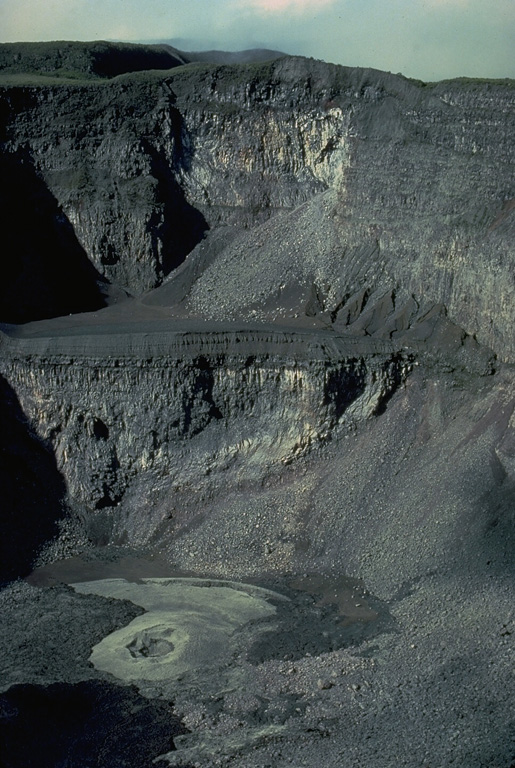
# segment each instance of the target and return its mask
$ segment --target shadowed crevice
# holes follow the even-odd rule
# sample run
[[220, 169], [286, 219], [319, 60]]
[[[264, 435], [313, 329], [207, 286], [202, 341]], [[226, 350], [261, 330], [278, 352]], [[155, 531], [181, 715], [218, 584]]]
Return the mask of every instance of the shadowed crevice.
[[0, 582], [18, 578], [29, 573], [35, 557], [44, 545], [57, 534], [57, 521], [65, 515], [65, 483], [57, 467], [54, 456], [32, 432], [14, 391], [4, 379], [0, 376], [0, 495], [2, 499], [0, 518]]
[[171, 704], [161, 701], [150, 701], [139, 695], [134, 687], [123, 687], [105, 681], [91, 680], [75, 684], [57, 683], [48, 686], [32, 685], [15, 685], [0, 697], [0, 736], [4, 745], [2, 764], [7, 768], [18, 768], [22, 766], [74, 766], [78, 768], [121, 768], [129, 765], [133, 768], [148, 768], [159, 755], [175, 750], [174, 737], [188, 732], [171, 712]]
[[[152, 249], [155, 259], [165, 276], [182, 264], [186, 257], [205, 236], [209, 226], [201, 212], [188, 203], [184, 193], [174, 175], [174, 170], [169, 164], [164, 151], [156, 148], [147, 140], [142, 140], [142, 147], [146, 155], [150, 158], [151, 176], [157, 180], [157, 199], [159, 204], [148, 223], [147, 228], [152, 238]], [[172, 117], [174, 130], [175, 152], [174, 163], [179, 169], [189, 167], [191, 149], [179, 112], [173, 108]]]
[[0, 287], [0, 321], [12, 323], [21, 323], [74, 313], [96, 310], [105, 306], [109, 285], [94, 267], [77, 238], [70, 222], [34, 166], [29, 153], [0, 154], [0, 230], [2, 234], [2, 279]]

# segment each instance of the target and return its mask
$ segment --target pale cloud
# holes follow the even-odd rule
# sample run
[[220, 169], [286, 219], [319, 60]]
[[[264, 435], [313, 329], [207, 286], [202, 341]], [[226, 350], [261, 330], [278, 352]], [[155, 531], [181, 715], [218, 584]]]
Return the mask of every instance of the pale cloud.
[[0, 0], [0, 28], [3, 42], [15, 41], [62, 40], [136, 39], [144, 35], [157, 36], [167, 32], [180, 32], [179, 22], [186, 16], [180, 6], [157, 0], [152, 0], [147, 4], [142, 0]]
[[463, 75], [474, 77], [513, 77], [515, 73], [515, 0], [0, 0], [0, 40], [4, 42], [27, 40], [77, 40], [114, 39], [144, 41], [182, 38], [188, 40], [186, 50], [220, 48], [226, 50], [263, 47], [352, 66], [373, 67], [427, 80]]
[[[2, 29], [3, 40], [20, 41], [27, 40], [48, 39], [51, 30], [58, 30], [63, 19], [68, 13], [67, 9], [60, 0], [49, 0], [45, 3], [41, 0], [34, 0], [30, 6], [25, 0], [15, 3], [3, 0], [0, 4], [0, 21]], [[76, 9], [76, 3], [71, 0], [72, 14]]]
[[[98, 0], [15, 0], [0, 0], [0, 22], [3, 40], [8, 41], [28, 41], [74, 39], [93, 39], [101, 37], [106, 24], [102, 14], [102, 3]], [[107, 25], [111, 17], [107, 16]]]
[[338, 0], [248, 0], [239, 3], [240, 6], [245, 6], [249, 8], [265, 14], [281, 14], [287, 11], [302, 14], [311, 11], [315, 11], [335, 4]]
[[471, 5], [471, 0], [425, 0], [425, 5], [430, 7], [441, 8], [466, 8]]

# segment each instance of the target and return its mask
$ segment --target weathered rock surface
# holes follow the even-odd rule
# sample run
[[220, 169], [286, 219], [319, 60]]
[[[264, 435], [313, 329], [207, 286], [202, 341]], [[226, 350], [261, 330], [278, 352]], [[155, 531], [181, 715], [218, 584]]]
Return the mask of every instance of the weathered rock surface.
[[[84, 510], [110, 509], [119, 519], [121, 505], [133, 482], [153, 488], [180, 482], [193, 447], [196, 457], [190, 470], [202, 473], [222, 472], [235, 461], [244, 472], [261, 474], [270, 465], [280, 466], [379, 411], [410, 370], [410, 354], [402, 355], [389, 343], [371, 340], [360, 343], [325, 333], [319, 335], [245, 329], [189, 332], [157, 329], [147, 322], [130, 333], [127, 325], [108, 334], [103, 327], [75, 328], [75, 334], [52, 336], [50, 325], [45, 336], [30, 336], [29, 329], [14, 336], [3, 335], [1, 367], [37, 436], [55, 454], [58, 470], [65, 479], [70, 503]], [[154, 532], [148, 519], [147, 537]]]
[[[28, 760], [24, 727], [48, 704], [97, 707], [118, 730], [129, 710], [128, 741], [155, 716], [158, 727], [141, 760], [184, 766], [328, 766], [480, 768], [512, 768], [515, 753], [511, 739], [515, 442], [514, 408], [513, 82], [457, 81], [428, 85], [381, 72], [343, 68], [292, 57], [248, 64], [191, 63], [178, 51], [171, 70], [147, 72], [107, 45], [111, 70], [99, 66], [96, 46], [72, 46], [60, 61], [53, 46], [47, 52], [47, 74], [12, 70], [0, 76], [0, 108], [3, 226], [9, 233], [0, 310], [0, 478], [8, 508], [2, 533], [2, 580], [22, 576], [39, 556], [51, 584], [69, 568], [83, 580], [98, 577], [98, 559], [109, 559], [109, 578], [127, 577], [129, 592], [146, 572], [121, 573], [127, 546], [184, 574], [248, 580], [296, 599], [287, 623], [261, 635], [252, 651], [215, 659], [207, 688], [187, 672], [174, 685], [140, 682], [140, 692], [115, 688], [87, 662], [90, 646], [139, 613], [137, 608], [57, 587], [40, 591], [18, 583], [0, 590], [5, 685], [0, 726], [12, 740], [11, 758]], [[72, 724], [59, 743], [44, 746], [51, 759], [99, 759]], [[158, 650], [171, 651], [147, 619], [138, 647], [121, 643], [120, 654]], [[163, 702], [170, 702], [190, 732], [163, 746], [178, 731]], [[83, 556], [53, 572], [51, 560], [75, 553]], [[93, 721], [88, 731], [104, 737], [105, 722]], [[121, 738], [108, 755], [123, 762]], [[25, 200], [33, 226], [22, 231]]]
[[113, 288], [94, 267], [77, 239], [70, 223], [57, 202], [22, 152], [19, 158], [8, 155], [0, 155], [0, 227], [3, 234], [3, 244], [2, 283], [0, 289], [0, 301], [2, 319], [15, 323], [44, 318], [51, 314], [61, 315], [102, 308], [112, 300], [124, 296], [123, 292]]
[[15, 393], [4, 378], [0, 376], [0, 486], [2, 490], [2, 513], [0, 517], [0, 583], [30, 572], [35, 554], [47, 541], [58, 536], [58, 521], [66, 515], [65, 499], [66, 489], [64, 481], [58, 470], [52, 450], [39, 440], [22, 409]]
[[188, 64], [164, 73], [135, 73], [91, 83], [3, 86], [1, 94], [2, 151], [15, 160], [21, 157], [45, 183], [72, 227], [79, 244], [102, 276], [136, 294], [157, 286], [187, 255], [209, 230], [211, 234], [223, 224], [247, 229], [261, 222], [261, 228], [240, 234], [201, 274], [192, 290], [191, 310], [206, 317], [251, 316], [257, 305], [276, 300], [281, 308], [281, 293], [292, 281], [309, 293], [314, 285], [324, 309], [331, 313], [357, 290], [402, 290], [419, 302], [443, 303], [454, 321], [506, 359], [513, 359], [512, 310], [514, 303], [513, 264], [513, 87], [511, 82], [454, 81], [428, 85], [372, 70], [350, 69], [292, 57], [245, 65]]

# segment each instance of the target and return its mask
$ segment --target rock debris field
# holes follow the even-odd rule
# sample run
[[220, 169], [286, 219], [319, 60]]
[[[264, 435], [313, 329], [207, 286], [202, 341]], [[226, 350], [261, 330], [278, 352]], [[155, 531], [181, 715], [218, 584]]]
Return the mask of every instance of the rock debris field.
[[0, 217], [5, 240], [0, 306], [0, 643], [0, 740], [5, 768], [167, 768], [515, 768], [514, 606], [515, 482], [514, 83], [509, 80], [455, 80], [428, 84], [376, 70], [337, 66], [271, 51], [189, 53], [165, 46], [59, 42], [0, 44]]

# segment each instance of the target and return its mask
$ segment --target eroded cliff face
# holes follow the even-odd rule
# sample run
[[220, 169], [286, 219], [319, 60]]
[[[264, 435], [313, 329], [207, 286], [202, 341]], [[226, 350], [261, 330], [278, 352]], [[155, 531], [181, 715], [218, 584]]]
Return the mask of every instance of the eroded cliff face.
[[[328, 182], [340, 175], [345, 156], [345, 123], [340, 110], [307, 109], [299, 114], [287, 107], [261, 79], [269, 73], [267, 67], [257, 69], [255, 86], [233, 87], [234, 72], [237, 81], [246, 67], [230, 67], [228, 78], [223, 68], [192, 66], [177, 85], [171, 76], [147, 76], [141, 81], [128, 75], [112, 82], [3, 89], [4, 151], [42, 176], [71, 224], [82, 246], [101, 275], [137, 294], [154, 287], [178, 264], [202, 237], [209, 226], [227, 222], [248, 227], [279, 209], [291, 209], [325, 188]], [[270, 92], [261, 105], [263, 87]]]
[[[268, 318], [299, 315], [313, 287], [320, 297], [319, 311], [333, 315], [358, 290], [386, 292], [394, 289], [419, 302], [444, 303], [452, 319], [508, 360], [514, 352], [511, 328], [514, 302], [513, 263], [513, 155], [509, 140], [513, 130], [513, 89], [511, 85], [456, 82], [427, 87], [380, 73], [326, 68], [324, 80], [321, 66], [295, 81], [292, 62], [285, 62], [271, 104], [292, 104], [297, 119], [311, 114], [313, 128], [305, 134], [313, 151], [304, 154], [304, 169], [327, 187], [327, 191], [236, 238], [212, 263], [190, 291], [191, 310], [217, 319], [227, 315]], [[291, 306], [292, 283], [299, 285], [297, 306]], [[279, 143], [269, 134], [275, 157], [282, 157]], [[263, 175], [274, 172], [274, 164], [263, 170]], [[256, 96], [258, 114], [263, 104]], [[291, 126], [285, 136], [296, 132]]]
[[[48, 269], [46, 275], [53, 288], [29, 291], [15, 321], [29, 319], [34, 296], [41, 295], [37, 315], [65, 313], [55, 296], [73, 297], [71, 311], [101, 307], [116, 284], [137, 295], [163, 284], [127, 309], [152, 316], [148, 334], [135, 327], [98, 332], [87, 328], [103, 322], [84, 315], [80, 333], [71, 325], [18, 334], [4, 343], [3, 372], [39, 438], [51, 448], [67, 485], [69, 501], [82, 509], [111, 511], [126, 504], [130, 489], [170, 485], [172, 478], [238, 468], [233, 477], [257, 477], [273, 465], [282, 466], [318, 443], [337, 437], [344, 425], [361, 423], [376, 412], [405, 377], [410, 360], [420, 354], [425, 364], [480, 377], [494, 370], [486, 344], [507, 361], [515, 354], [512, 327], [515, 288], [511, 244], [513, 217], [512, 83], [463, 81], [426, 85], [382, 72], [344, 68], [287, 56], [279, 60], [245, 65], [187, 64], [166, 72], [139, 72], [101, 80], [2, 85], [0, 97], [5, 200], [9, 194], [9, 176], [17, 177], [17, 200], [30, 199], [41, 223], [35, 237], [11, 243], [21, 266], [13, 294], [21, 293], [38, 259], [39, 233], [49, 233], [71, 264], [65, 285]], [[177, 325], [194, 317], [204, 330], [177, 336]], [[172, 336], [152, 330], [160, 315]], [[90, 290], [85, 306], [74, 299], [79, 296]]]
[[[416, 298], [446, 305], [452, 318], [508, 360], [514, 353], [511, 329], [514, 292], [511, 246], [513, 235], [513, 88], [511, 82], [454, 81], [430, 86], [372, 70], [349, 69], [288, 56], [277, 61], [241, 66], [190, 64], [165, 73], [137, 73], [93, 83], [3, 87], [1, 97], [3, 151], [43, 178], [87, 255], [101, 276], [137, 294], [159, 285], [186, 257], [207, 233], [227, 232], [227, 252], [217, 246], [216, 262], [194, 290], [191, 311], [213, 319], [235, 314], [249, 319], [256, 303], [272, 300], [279, 286], [297, 278], [307, 289], [316, 284], [330, 313], [353, 291], [401, 288]], [[232, 233], [245, 228], [235, 242]], [[196, 260], [195, 251], [185, 262]]]
[[66, 515], [66, 487], [58, 468], [51, 447], [43, 444], [33, 430], [22, 409], [15, 393], [2, 376], [0, 376], [0, 486], [2, 490], [2, 513], [0, 517], [0, 582], [16, 578], [30, 569], [36, 552], [58, 533], [58, 522]]
[[[96, 45], [50, 44], [49, 68], [60, 77], [0, 75], [1, 171], [0, 212], [14, 266], [0, 290], [0, 460], [2, 515], [0, 579], [16, 579], [44, 562], [30, 578], [38, 585], [114, 576], [123, 589], [79, 596], [62, 586], [40, 591], [18, 580], [0, 591], [6, 621], [2, 665], [8, 748], [16, 765], [34, 755], [23, 731], [41, 727], [53, 705], [59, 724], [78, 708], [101, 706], [102, 734], [121, 728], [120, 743], [156, 762], [250, 766], [300, 764], [339, 767], [342, 759], [366, 766], [511, 765], [510, 694], [515, 488], [515, 411], [513, 361], [513, 84], [459, 81], [428, 86], [388, 74], [289, 58], [242, 67], [174, 62], [175, 70], [116, 76], [117, 50], [99, 75]], [[280, 591], [273, 603], [289, 605], [276, 625], [248, 625], [257, 640], [247, 654], [240, 620], [228, 630], [239, 647], [217, 656], [209, 611], [207, 628], [191, 635], [196, 646], [204, 634], [214, 666], [207, 676], [187, 649], [175, 618], [145, 614], [143, 630], [110, 646], [128, 657], [144, 700], [159, 699], [134, 720], [143, 698], [93, 681], [97, 673], [88, 659], [91, 646], [141, 612], [134, 604], [106, 598], [121, 594], [143, 608], [135, 595], [150, 573], [200, 575], [215, 609], [220, 596], [215, 577], [245, 600], [238, 578]], [[59, 744], [37, 744], [51, 758], [88, 752], [95, 723], [79, 718], [83, 742], [71, 720]], [[196, 668], [169, 680], [136, 669], [167, 666], [175, 651]], [[171, 701], [190, 732], [170, 753], [170, 708]], [[115, 283], [140, 296], [102, 307], [117, 297]], [[84, 71], [74, 83], [60, 71], [77, 61]], [[197, 614], [185, 592], [185, 616]]]
[[181, 117], [173, 107], [174, 98], [164, 83], [130, 87], [120, 84], [114, 90], [110, 84], [99, 83], [94, 85], [11, 89], [4, 90], [3, 111], [7, 113], [5, 151], [22, 166], [31, 168], [42, 177], [70, 223], [82, 247], [99, 272], [109, 280], [137, 293], [153, 287], [175, 266], [179, 263], [203, 234], [205, 227], [202, 217], [187, 204], [174, 176], [176, 145], [173, 133], [180, 132]]
[[[151, 495], [158, 486], [162, 490], [210, 475], [218, 476], [218, 483], [228, 482], [228, 477], [254, 481], [280, 469], [311, 449], [366, 420], [379, 411], [404, 379], [411, 365], [409, 354], [404, 357], [387, 346], [371, 343], [368, 354], [331, 339], [310, 340], [307, 347], [293, 334], [246, 332], [205, 336], [185, 335], [163, 344], [169, 349], [154, 350], [143, 338], [137, 351], [132, 340], [130, 353], [118, 340], [118, 356], [92, 356], [87, 350], [87, 339], [81, 338], [75, 355], [57, 354], [51, 339], [44, 340], [48, 350], [41, 355], [41, 339], [25, 339], [23, 344], [4, 336], [2, 370], [18, 395], [21, 407], [38, 437], [55, 455], [57, 469], [65, 479], [69, 505], [82, 512], [108, 511], [118, 521], [134, 483]], [[151, 519], [133, 527], [140, 537], [155, 535], [157, 522]]]

